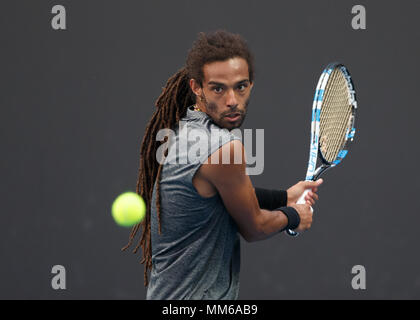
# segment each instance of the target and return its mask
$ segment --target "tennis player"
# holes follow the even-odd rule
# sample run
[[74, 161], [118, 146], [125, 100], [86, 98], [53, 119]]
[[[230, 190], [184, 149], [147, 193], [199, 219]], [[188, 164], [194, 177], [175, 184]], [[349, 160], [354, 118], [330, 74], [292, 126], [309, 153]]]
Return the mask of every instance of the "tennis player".
[[[223, 31], [217, 31], [209, 34], [201, 33], [189, 52], [185, 66], [170, 78], [156, 102], [156, 110], [147, 126], [141, 147], [137, 193], [143, 197], [147, 206], [146, 218], [132, 229], [126, 250], [132, 243], [138, 230], [142, 227], [142, 234], [134, 253], [141, 246], [143, 250], [144, 278], [148, 299], [237, 299], [239, 288], [240, 254], [240, 235], [249, 242], [267, 239], [288, 228], [300, 232], [311, 228], [312, 214], [310, 207], [318, 200], [317, 189], [322, 181], [300, 182], [286, 190], [270, 190], [254, 187], [246, 171], [244, 143], [230, 131], [241, 126], [245, 118], [254, 81], [254, 64], [252, 54], [241, 36]], [[199, 130], [210, 135], [215, 131], [222, 132], [221, 139], [189, 141], [182, 132], [185, 125], [190, 130]], [[167, 127], [175, 132], [169, 139], [165, 161], [158, 161], [157, 152], [163, 142], [157, 141], [157, 133]], [[182, 144], [201, 152], [196, 161], [191, 161], [187, 152], [174, 151]], [[308, 188], [312, 190], [305, 198], [306, 204], [295, 204], [300, 195]], [[238, 150], [244, 160], [235, 164], [235, 154]], [[229, 161], [221, 161], [226, 154]]]

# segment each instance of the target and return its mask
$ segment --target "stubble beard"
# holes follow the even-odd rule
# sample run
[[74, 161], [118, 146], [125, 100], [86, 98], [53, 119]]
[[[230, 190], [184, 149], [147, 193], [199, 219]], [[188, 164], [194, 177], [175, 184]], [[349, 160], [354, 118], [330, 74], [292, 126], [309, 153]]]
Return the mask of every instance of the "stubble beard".
[[[249, 98], [245, 101], [244, 110], [238, 110], [237, 107], [231, 110], [227, 113], [221, 114], [219, 118], [217, 119], [212, 118], [213, 120], [219, 127], [228, 129], [229, 131], [234, 129], [237, 128], [241, 127], [246, 117], [247, 111], [248, 106], [250, 102], [250, 97], [247, 97]], [[241, 121], [236, 124], [233, 124], [233, 127], [227, 127], [223, 125], [223, 120], [227, 114], [233, 113], [237, 113], [235, 112], [240, 113], [241, 116], [239, 121]], [[213, 102], [208, 102], [206, 98], [203, 93], [203, 97], [202, 95], [201, 100], [203, 102], [205, 106], [207, 111], [214, 114], [217, 110], [217, 104]]]

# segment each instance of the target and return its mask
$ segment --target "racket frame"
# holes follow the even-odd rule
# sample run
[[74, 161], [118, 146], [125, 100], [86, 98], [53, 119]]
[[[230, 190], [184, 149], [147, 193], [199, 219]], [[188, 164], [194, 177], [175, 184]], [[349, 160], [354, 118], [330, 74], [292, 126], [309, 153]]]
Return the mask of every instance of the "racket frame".
[[[348, 152], [349, 147], [355, 136], [355, 116], [357, 108], [357, 100], [354, 85], [350, 74], [346, 67], [341, 62], [334, 62], [327, 65], [320, 76], [315, 92], [312, 109], [311, 130], [311, 135], [309, 156], [308, 165], [305, 181], [315, 181], [327, 170], [339, 164], [344, 159]], [[321, 112], [325, 89], [329, 78], [334, 69], [339, 68], [346, 80], [350, 97], [349, 98], [352, 109], [352, 113], [350, 117], [350, 123], [345, 136], [345, 141], [342, 150], [338, 153], [337, 157], [333, 162], [329, 162], [326, 160], [319, 147], [319, 137]], [[297, 236], [298, 233], [288, 228], [287, 233], [292, 236]], [[318, 157], [322, 163], [317, 169], [316, 166]]]

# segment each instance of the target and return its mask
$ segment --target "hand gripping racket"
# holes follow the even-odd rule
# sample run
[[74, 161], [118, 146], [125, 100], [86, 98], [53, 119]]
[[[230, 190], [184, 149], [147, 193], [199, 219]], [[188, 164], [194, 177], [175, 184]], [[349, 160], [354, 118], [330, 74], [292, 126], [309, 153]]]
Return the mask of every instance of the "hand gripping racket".
[[[349, 144], [353, 141], [355, 133], [354, 123], [357, 104], [354, 85], [349, 72], [343, 64], [337, 62], [328, 64], [322, 73], [318, 82], [315, 93], [312, 110], [311, 133], [309, 159], [307, 172], [305, 181], [314, 181], [328, 169], [334, 167], [340, 163], [348, 153]], [[306, 189], [297, 202], [297, 204], [303, 204], [307, 201], [303, 200], [310, 189]], [[287, 233], [292, 236], [298, 236], [297, 232], [288, 229]], [[316, 168], [318, 158], [321, 164]]]

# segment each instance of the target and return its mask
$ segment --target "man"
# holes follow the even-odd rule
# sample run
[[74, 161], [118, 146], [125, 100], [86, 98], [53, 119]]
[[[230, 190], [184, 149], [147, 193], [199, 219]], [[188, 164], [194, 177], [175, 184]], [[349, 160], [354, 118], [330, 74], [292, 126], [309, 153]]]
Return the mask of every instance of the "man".
[[[254, 71], [253, 58], [245, 42], [240, 36], [223, 31], [208, 34], [201, 33], [188, 54], [186, 66], [169, 79], [156, 103], [157, 110], [147, 126], [141, 149], [141, 156], [137, 191], [145, 200], [147, 207], [146, 217], [141, 224], [134, 227], [130, 235], [129, 243], [124, 249], [130, 246], [141, 225], [144, 232], [134, 252], [142, 245], [145, 268], [145, 284], [148, 288], [147, 299], [235, 299], [239, 296], [240, 244], [238, 232], [248, 242], [266, 239], [288, 228], [303, 231], [310, 228], [312, 221], [311, 206], [318, 200], [317, 187], [323, 182], [300, 182], [286, 191], [254, 188], [246, 171], [246, 161], [235, 162], [235, 152], [239, 152], [245, 160], [243, 143], [230, 130], [240, 127], [245, 118], [250, 96], [254, 82]], [[222, 139], [213, 140], [191, 141], [185, 138], [181, 121], [191, 129], [203, 131], [210, 136], [216, 130], [223, 128]], [[161, 163], [157, 160], [159, 144], [156, 138], [160, 130], [171, 128], [176, 134], [168, 139], [169, 149]], [[199, 144], [204, 153], [199, 156], [198, 161], [189, 161], [188, 153], [176, 150], [183, 142], [189, 149]], [[297, 198], [308, 188], [312, 189], [306, 197], [306, 204], [296, 205]], [[147, 275], [147, 270], [151, 270], [150, 284]], [[227, 153], [228, 163], [222, 159]]]

